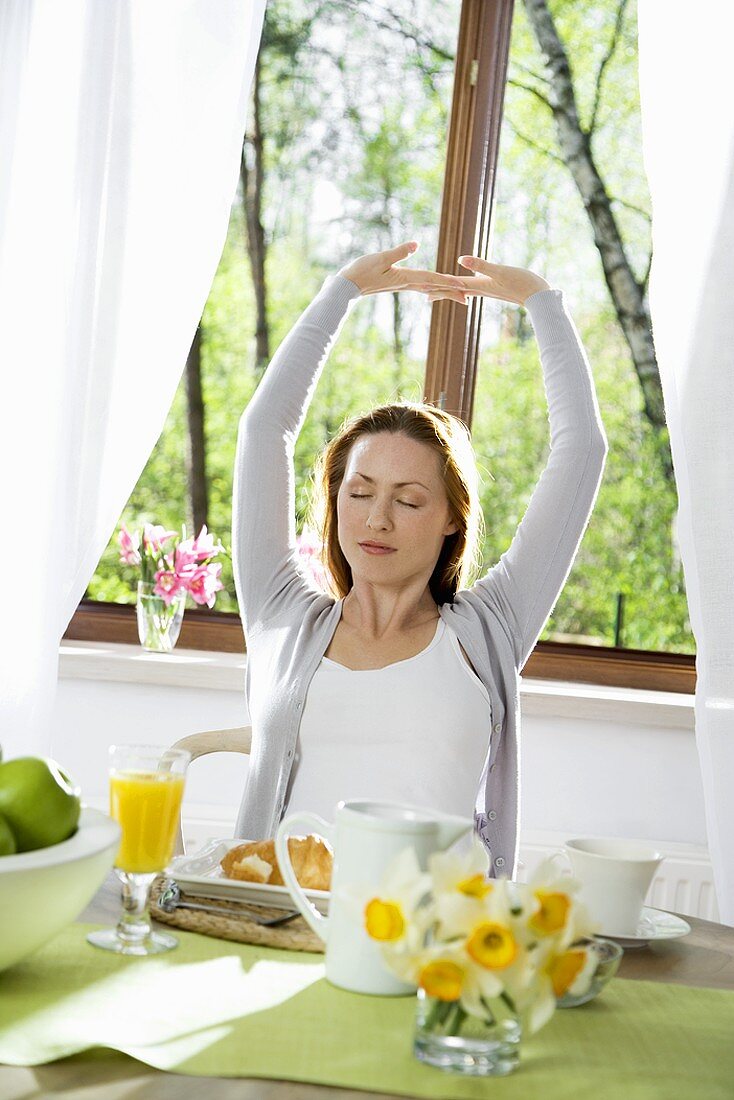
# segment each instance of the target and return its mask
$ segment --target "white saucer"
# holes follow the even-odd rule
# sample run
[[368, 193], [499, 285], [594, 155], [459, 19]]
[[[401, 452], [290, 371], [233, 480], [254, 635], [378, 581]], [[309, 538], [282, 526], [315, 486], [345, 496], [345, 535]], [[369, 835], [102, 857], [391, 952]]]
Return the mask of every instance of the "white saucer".
[[632, 936], [621, 936], [604, 931], [597, 934], [605, 938], [613, 940], [625, 948], [642, 947], [653, 941], [677, 938], [688, 934], [691, 930], [690, 925], [683, 919], [674, 914], [651, 907], [643, 907], [642, 913], [636, 935]]

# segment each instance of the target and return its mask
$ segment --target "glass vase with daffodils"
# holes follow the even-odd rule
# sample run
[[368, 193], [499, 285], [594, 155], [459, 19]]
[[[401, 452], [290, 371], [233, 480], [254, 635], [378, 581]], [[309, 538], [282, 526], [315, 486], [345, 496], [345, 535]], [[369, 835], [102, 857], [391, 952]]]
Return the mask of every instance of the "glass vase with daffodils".
[[364, 926], [369, 936], [380, 943], [383, 959], [393, 973], [417, 986], [416, 1028], [413, 1053], [420, 1060], [443, 1069], [470, 1075], [505, 1075], [518, 1066], [522, 1035], [532, 1035], [551, 1019], [559, 999], [569, 993], [579, 996], [588, 990], [599, 960], [591, 945], [599, 925], [591, 922], [586, 908], [574, 896], [580, 887], [579, 881], [559, 873], [552, 859], [542, 862], [527, 884], [487, 875], [488, 855], [475, 834], [470, 851], [434, 853], [428, 860], [428, 872], [421, 871], [413, 847], [404, 848], [387, 870], [379, 896], [370, 898], [363, 908]]

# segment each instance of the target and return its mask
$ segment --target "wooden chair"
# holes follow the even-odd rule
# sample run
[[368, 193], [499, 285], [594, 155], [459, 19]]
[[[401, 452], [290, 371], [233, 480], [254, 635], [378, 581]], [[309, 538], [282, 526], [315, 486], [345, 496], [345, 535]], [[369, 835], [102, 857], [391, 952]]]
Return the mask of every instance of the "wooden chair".
[[[197, 758], [215, 752], [236, 752], [249, 755], [251, 750], [252, 730], [250, 726], [236, 728], [207, 731], [185, 736], [171, 747], [185, 749], [191, 753], [192, 763]], [[176, 842], [174, 851], [175, 855], [185, 854], [185, 848], [182, 831], [181, 820], [179, 819]]]

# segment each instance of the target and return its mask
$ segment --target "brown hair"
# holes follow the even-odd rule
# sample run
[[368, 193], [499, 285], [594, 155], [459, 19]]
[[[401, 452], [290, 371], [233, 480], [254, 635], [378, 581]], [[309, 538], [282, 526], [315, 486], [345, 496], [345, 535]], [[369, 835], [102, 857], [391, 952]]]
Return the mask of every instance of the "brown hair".
[[330, 586], [337, 598], [345, 598], [353, 584], [352, 571], [338, 543], [337, 497], [345, 472], [351, 448], [360, 436], [382, 433], [403, 434], [432, 448], [438, 455], [443, 482], [446, 490], [451, 520], [457, 525], [458, 531], [446, 536], [429, 583], [431, 594], [438, 605], [453, 601], [457, 590], [470, 584], [470, 575], [477, 566], [480, 541], [483, 530], [483, 518], [479, 500], [478, 475], [468, 429], [458, 417], [425, 403], [406, 402], [383, 405], [345, 422], [337, 434], [324, 448], [315, 463], [308, 525], [318, 532], [322, 545], [322, 557]]

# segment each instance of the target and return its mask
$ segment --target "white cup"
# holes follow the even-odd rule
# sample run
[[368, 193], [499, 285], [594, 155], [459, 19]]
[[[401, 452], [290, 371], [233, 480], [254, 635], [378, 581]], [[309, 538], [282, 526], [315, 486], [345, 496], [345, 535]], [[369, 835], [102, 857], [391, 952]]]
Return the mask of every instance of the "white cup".
[[637, 842], [617, 839], [574, 838], [567, 841], [564, 847], [555, 854], [568, 860], [573, 875], [581, 884], [578, 897], [588, 908], [591, 919], [601, 922], [600, 934], [616, 936], [637, 936], [642, 913], [644, 901], [656, 870], [664, 857], [657, 850]]

